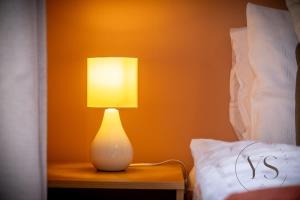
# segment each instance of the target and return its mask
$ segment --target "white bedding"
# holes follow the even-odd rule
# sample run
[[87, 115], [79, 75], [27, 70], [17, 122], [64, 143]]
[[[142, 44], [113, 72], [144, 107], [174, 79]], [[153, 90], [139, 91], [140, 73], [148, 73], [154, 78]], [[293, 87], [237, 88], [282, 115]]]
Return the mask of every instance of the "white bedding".
[[189, 174], [188, 181], [188, 191], [192, 192], [193, 198], [193, 199], [198, 200], [202, 200], [201, 190], [200, 189], [200, 185], [198, 184], [196, 184], [196, 176], [195, 167], [193, 167], [190, 172]]
[[[194, 200], [198, 200], [202, 198], [204, 200], [214, 200], [223, 199], [232, 193], [250, 190], [277, 186], [298, 185], [300, 184], [300, 147], [284, 144], [276, 144], [254, 143], [250, 141], [226, 142], [206, 139], [193, 139], [191, 143], [191, 147], [195, 168], [195, 173]], [[277, 177], [275, 177], [277, 173], [275, 170], [265, 165], [263, 159], [266, 159], [266, 163], [276, 168], [279, 172]], [[253, 171], [249, 162], [246, 156], [250, 156], [251, 162], [255, 169], [255, 175], [253, 179]]]
[[296, 139], [295, 130], [295, 93], [297, 66], [295, 52], [297, 44], [297, 37], [293, 29], [292, 20], [288, 11], [275, 9], [248, 3], [247, 6], [247, 31], [249, 52], [248, 53], [249, 59], [255, 78], [252, 86], [251, 103], [251, 139], [265, 142], [269, 142], [291, 144], [295, 144]]
[[[295, 110], [294, 106], [296, 73], [297, 69], [295, 54], [295, 49], [297, 42], [297, 38], [294, 32], [290, 15], [287, 11], [269, 8], [248, 3], [247, 10], [247, 39], [249, 50], [247, 54], [249, 59], [254, 78], [254, 83], [249, 83], [251, 90], [249, 101], [250, 118], [249, 138], [240, 136], [239, 139], [252, 139], [276, 144], [272, 144], [250, 141], [227, 142], [205, 139], [193, 139], [190, 146], [194, 160], [195, 171], [191, 171], [189, 179], [194, 194], [193, 199], [213, 200], [224, 199], [229, 195], [233, 193], [265, 188], [293, 185], [300, 185], [300, 147], [287, 144], [295, 144]], [[236, 93], [240, 87], [235, 67], [231, 72], [231, 103], [231, 121], [236, 132], [241, 133], [246, 129], [242, 126], [241, 108], [236, 106], [238, 97]], [[241, 43], [236, 43], [235, 39], [240, 39], [246, 37], [246, 35], [240, 35], [232, 34], [233, 50], [236, 50], [234, 45], [241, 45]]]
[[232, 47], [232, 68], [230, 74], [230, 97], [229, 110], [230, 122], [232, 125], [236, 134], [240, 140], [247, 140], [251, 139], [251, 101], [250, 103], [252, 86], [255, 77], [252, 71], [248, 56], [248, 50], [247, 27], [241, 28], [234, 28], [230, 29], [230, 35]]

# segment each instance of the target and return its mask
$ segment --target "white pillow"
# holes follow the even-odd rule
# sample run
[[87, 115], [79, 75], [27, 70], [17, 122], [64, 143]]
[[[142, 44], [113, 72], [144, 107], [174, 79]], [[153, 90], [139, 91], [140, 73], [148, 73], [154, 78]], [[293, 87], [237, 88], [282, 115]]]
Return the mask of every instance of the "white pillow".
[[[196, 187], [200, 186], [202, 197], [203, 200], [210, 199], [216, 200], [224, 198], [234, 192], [241, 192], [249, 190], [279, 186], [295, 185], [300, 184], [300, 175], [299, 171], [300, 167], [300, 147], [284, 144], [274, 144], [254, 143], [250, 141], [226, 142], [206, 139], [193, 139], [190, 146], [194, 160], [196, 179], [195, 183]], [[273, 166], [279, 171], [277, 178], [276, 176], [276, 171], [265, 165], [264, 162]], [[255, 174], [253, 179], [253, 171], [248, 160], [249, 155], [251, 163], [255, 168]]]
[[232, 28], [230, 31], [233, 58], [232, 59], [233, 66], [232, 67], [230, 83], [231, 96], [230, 107], [230, 120], [232, 124], [239, 139], [250, 139], [250, 128], [251, 124], [250, 120], [251, 118], [250, 114], [251, 110], [250, 98], [251, 90], [254, 78], [254, 75], [250, 66], [248, 56], [248, 51], [247, 28], [245, 27], [243, 28]]
[[252, 112], [251, 113], [251, 132], [252, 138], [260, 141], [282, 143], [295, 144], [295, 89], [297, 65], [296, 64], [295, 51], [297, 40], [289, 13], [287, 11], [269, 8], [248, 3], [247, 8], [248, 46], [249, 44], [249, 60], [255, 75], [252, 92], [251, 105]]
[[292, 20], [294, 24], [294, 29], [297, 35], [299, 43], [300, 41], [300, 0], [286, 0], [286, 3], [289, 10], [291, 14], [291, 16], [293, 20]]
[[240, 111], [238, 104], [238, 93], [240, 86], [237, 77], [236, 72], [236, 68], [234, 68], [234, 64], [233, 66], [230, 73], [230, 95], [229, 110], [229, 114], [230, 122], [236, 134], [240, 140], [244, 139], [245, 127], [243, 123]]

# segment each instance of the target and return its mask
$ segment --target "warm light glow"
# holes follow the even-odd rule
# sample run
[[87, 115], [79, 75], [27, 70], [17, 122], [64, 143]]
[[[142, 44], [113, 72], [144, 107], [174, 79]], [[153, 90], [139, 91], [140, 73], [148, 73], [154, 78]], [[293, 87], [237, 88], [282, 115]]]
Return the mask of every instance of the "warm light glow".
[[117, 57], [99, 57], [95, 58], [88, 58], [87, 61], [87, 105], [90, 107], [137, 107], [137, 58]]

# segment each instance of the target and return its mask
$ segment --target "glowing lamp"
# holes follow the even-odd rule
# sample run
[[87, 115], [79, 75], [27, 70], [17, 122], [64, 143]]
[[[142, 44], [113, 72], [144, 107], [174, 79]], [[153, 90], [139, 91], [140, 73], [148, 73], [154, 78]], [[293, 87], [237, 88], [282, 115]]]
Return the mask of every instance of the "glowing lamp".
[[120, 119], [119, 112], [116, 108], [128, 108], [137, 107], [137, 80], [138, 62], [137, 58], [117, 57], [96, 57], [96, 58], [87, 58], [87, 107], [100, 107], [105, 108], [103, 120], [99, 130], [94, 139], [91, 145], [91, 162], [97, 169], [107, 171], [118, 171], [125, 170], [132, 161], [133, 153], [131, 144], [124, 130]]

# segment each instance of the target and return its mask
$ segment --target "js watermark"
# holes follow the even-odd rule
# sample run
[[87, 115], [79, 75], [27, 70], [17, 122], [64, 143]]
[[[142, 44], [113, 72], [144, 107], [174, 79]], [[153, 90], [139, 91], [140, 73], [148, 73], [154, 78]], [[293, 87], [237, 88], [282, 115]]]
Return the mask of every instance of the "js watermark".
[[235, 174], [238, 181], [242, 187], [246, 190], [259, 186], [259, 187], [274, 186], [278, 186], [283, 184], [287, 178], [287, 176], [282, 169], [284, 167], [288, 164], [288, 160], [286, 155], [283, 149], [276, 149], [275, 151], [269, 152], [267, 150], [261, 143], [254, 143], [249, 144], [240, 151], [237, 157], [235, 164]]

